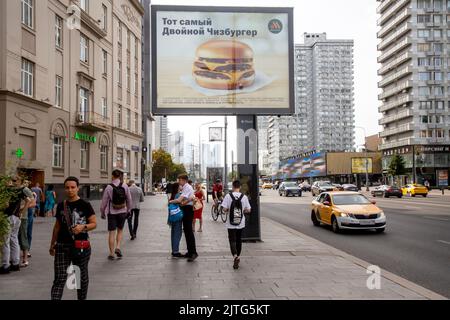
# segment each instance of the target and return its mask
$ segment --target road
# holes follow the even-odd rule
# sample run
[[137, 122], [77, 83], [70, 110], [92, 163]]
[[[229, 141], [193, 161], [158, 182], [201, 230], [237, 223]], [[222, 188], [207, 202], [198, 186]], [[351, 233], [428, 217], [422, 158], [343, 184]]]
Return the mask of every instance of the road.
[[274, 190], [263, 190], [261, 198], [261, 216], [267, 217], [332, 246], [384, 269], [450, 298], [450, 196], [433, 195], [428, 198], [417, 198], [389, 199], [375, 198], [377, 204], [385, 213], [387, 217], [387, 227], [385, 234], [377, 234], [373, 232], [358, 231], [347, 231], [342, 234], [334, 234], [327, 226], [317, 227], [313, 226], [310, 219], [312, 195], [305, 192], [302, 198], [288, 198], [280, 197]]

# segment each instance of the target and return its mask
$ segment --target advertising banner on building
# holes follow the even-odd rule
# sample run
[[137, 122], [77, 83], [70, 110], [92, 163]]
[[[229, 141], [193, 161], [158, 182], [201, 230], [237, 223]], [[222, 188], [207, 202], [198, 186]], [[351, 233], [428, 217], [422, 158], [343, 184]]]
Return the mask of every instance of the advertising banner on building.
[[448, 170], [437, 170], [438, 182], [438, 186], [441, 187], [447, 187], [448, 185]]
[[291, 159], [280, 162], [280, 168], [276, 175], [273, 176], [273, 179], [279, 179], [283, 180], [292, 179], [304, 178], [319, 177], [326, 176], [326, 154], [322, 152], [314, 153], [309, 156], [296, 158]]
[[359, 174], [366, 173], [372, 174], [373, 172], [373, 159], [371, 158], [352, 158], [352, 173], [355, 174]]
[[260, 8], [168, 6], [153, 5], [152, 10], [152, 112], [157, 115], [184, 114], [192, 115], [225, 114], [236, 115], [240, 114], [277, 115], [294, 113], [294, 84], [292, 8]]

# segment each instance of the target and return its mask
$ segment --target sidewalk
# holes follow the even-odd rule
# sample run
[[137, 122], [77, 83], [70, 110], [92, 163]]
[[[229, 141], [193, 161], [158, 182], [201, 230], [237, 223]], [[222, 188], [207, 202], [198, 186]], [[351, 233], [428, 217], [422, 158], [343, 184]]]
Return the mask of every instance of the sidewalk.
[[[226, 230], [222, 222], [212, 222], [208, 203], [204, 215], [204, 233], [196, 233], [197, 249], [200, 256], [194, 263], [188, 263], [185, 259], [175, 260], [170, 259], [170, 231], [166, 223], [165, 195], [148, 196], [142, 207], [138, 238], [134, 241], [129, 240], [128, 228], [124, 231], [123, 261], [108, 261], [106, 222], [98, 218], [99, 224], [97, 230], [91, 234], [93, 249], [89, 270], [90, 276], [89, 299], [165, 299], [284, 299], [443, 299], [443, 297], [382, 270], [381, 290], [370, 290], [365, 286], [369, 275], [365, 272], [368, 264], [362, 261], [266, 218], [261, 221], [263, 242], [244, 244], [240, 270], [232, 270], [232, 259], [229, 249]], [[39, 218], [35, 223], [31, 264], [20, 272], [0, 276], [0, 299], [49, 299], [53, 275], [53, 258], [48, 255], [53, 219]], [[64, 299], [76, 299], [76, 293], [65, 289]], [[96, 211], [100, 205], [97, 201], [92, 203]], [[180, 248], [185, 248], [184, 238]]]

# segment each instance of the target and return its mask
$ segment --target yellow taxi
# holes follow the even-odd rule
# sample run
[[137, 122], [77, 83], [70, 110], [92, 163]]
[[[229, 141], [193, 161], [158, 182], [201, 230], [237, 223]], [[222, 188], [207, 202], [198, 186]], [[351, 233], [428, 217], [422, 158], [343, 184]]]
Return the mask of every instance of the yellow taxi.
[[271, 189], [273, 188], [273, 184], [269, 182], [265, 182], [262, 186], [262, 189]]
[[402, 190], [402, 194], [406, 196], [407, 195], [411, 195], [409, 196], [415, 197], [416, 195], [420, 195], [424, 197], [427, 197], [428, 193], [428, 189], [423, 185], [417, 184], [409, 184], [401, 188]]
[[314, 226], [319, 226], [323, 224], [332, 226], [332, 230], [337, 233], [344, 229], [365, 230], [374, 230], [378, 233], [384, 232], [386, 225], [386, 218], [384, 212], [376, 206], [374, 201], [371, 201], [363, 195], [357, 192], [339, 191], [341, 192], [325, 192], [321, 194], [312, 201], [311, 219]]

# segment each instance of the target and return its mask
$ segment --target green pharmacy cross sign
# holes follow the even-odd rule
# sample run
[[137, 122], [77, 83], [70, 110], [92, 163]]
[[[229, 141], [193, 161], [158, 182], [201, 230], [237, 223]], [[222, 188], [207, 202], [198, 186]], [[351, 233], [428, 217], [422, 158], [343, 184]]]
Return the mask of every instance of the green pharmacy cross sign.
[[76, 139], [74, 140], [84, 141], [94, 143], [96, 143], [97, 139], [96, 137], [88, 135], [88, 134], [81, 133], [75, 132], [74, 138]]
[[21, 159], [23, 157], [24, 153], [23, 149], [22, 148], [18, 148], [16, 151], [16, 153], [15, 153], [17, 158]]

